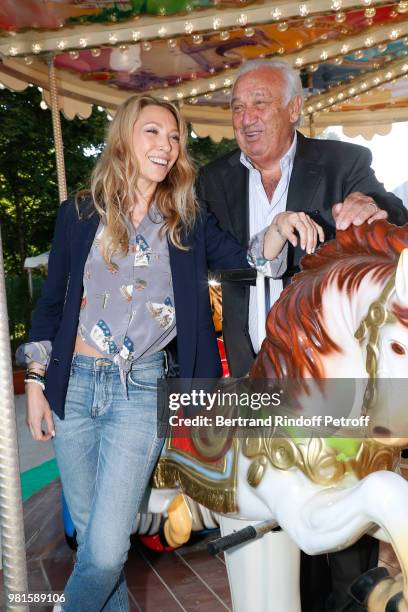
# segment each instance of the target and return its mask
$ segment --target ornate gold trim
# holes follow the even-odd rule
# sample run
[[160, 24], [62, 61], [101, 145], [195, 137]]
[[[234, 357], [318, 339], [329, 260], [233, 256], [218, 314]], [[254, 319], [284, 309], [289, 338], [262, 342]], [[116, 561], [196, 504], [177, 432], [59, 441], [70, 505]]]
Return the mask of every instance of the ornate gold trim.
[[263, 478], [268, 462], [276, 469], [285, 470], [296, 468], [300, 470], [313, 482], [322, 486], [328, 486], [336, 484], [348, 473], [352, 472], [359, 480], [373, 472], [381, 470], [395, 470], [399, 460], [399, 450], [389, 447], [385, 447], [378, 443], [369, 441], [362, 441], [359, 448], [355, 459], [344, 462], [339, 460], [335, 449], [326, 445], [324, 439], [313, 437], [298, 444], [289, 438], [279, 438], [265, 439], [261, 438], [246, 438], [242, 444], [242, 453], [248, 458], [253, 459], [248, 469], [247, 478], [249, 484], [253, 487], [257, 487]]
[[[238, 454], [240, 450], [246, 458], [252, 459], [247, 474], [247, 482], [255, 488], [260, 484], [269, 462], [273, 468], [281, 470], [299, 469], [313, 482], [321, 486], [334, 485], [350, 473], [361, 479], [373, 472], [381, 470], [395, 470], [399, 459], [399, 450], [370, 440], [362, 440], [355, 458], [345, 461], [339, 460], [335, 448], [326, 445], [324, 438], [312, 437], [298, 443], [288, 437], [265, 437], [265, 432], [259, 432], [259, 436], [233, 442], [233, 463], [232, 474], [227, 480], [220, 482], [214, 481], [175, 461], [165, 457], [160, 460], [153, 477], [153, 486], [160, 488], [181, 486], [183, 491], [198, 502], [217, 512], [236, 512], [236, 478]], [[385, 323], [395, 322], [395, 316], [387, 310], [387, 303], [395, 288], [395, 272], [388, 280], [378, 299], [372, 303], [355, 333], [355, 337], [361, 344], [368, 334], [366, 353], [366, 369], [369, 376], [363, 402], [363, 410], [366, 411], [373, 406], [376, 398], [376, 377], [378, 361], [378, 345], [380, 329]], [[205, 438], [197, 437], [192, 442], [202, 457], [213, 458], [220, 454], [225, 447], [228, 436], [218, 437], [211, 431]], [[226, 467], [226, 456], [222, 465], [214, 469], [222, 472]], [[205, 462], [195, 458], [197, 464], [208, 467]], [[184, 455], [189, 455], [181, 450], [173, 449]], [[170, 440], [166, 448], [172, 449]]]
[[268, 439], [258, 438], [248, 438], [242, 441], [242, 451], [245, 457], [254, 458], [248, 470], [247, 480], [251, 486], [257, 487], [263, 478], [267, 465], [266, 458], [274, 468], [284, 471], [293, 468], [298, 468], [311, 480], [316, 483], [325, 486], [336, 483], [345, 475], [346, 467], [344, 463], [337, 460], [335, 449], [326, 446], [322, 438], [310, 438], [301, 443], [295, 443], [291, 438], [276, 438]]
[[178, 463], [174, 460], [164, 457], [160, 458], [152, 477], [152, 486], [159, 489], [164, 488], [178, 488], [184, 493], [199, 503], [216, 512], [225, 513], [236, 512], [238, 509], [236, 499], [237, 471], [237, 444], [232, 444], [233, 462], [231, 474], [228, 478], [220, 481], [212, 480], [198, 473], [193, 469]]
[[361, 443], [355, 459], [348, 462], [348, 463], [359, 480], [374, 472], [383, 470], [390, 471], [395, 471], [398, 465], [400, 457], [400, 449], [396, 449], [391, 447], [387, 447], [375, 442], [369, 442], [365, 441]]
[[388, 301], [395, 289], [395, 283], [396, 273], [393, 273], [388, 280], [381, 293], [378, 299], [371, 303], [366, 316], [362, 320], [357, 330], [354, 335], [360, 344], [364, 341], [365, 337], [368, 335], [366, 351], [366, 369], [368, 376], [367, 385], [363, 400], [362, 414], [366, 415], [368, 411], [375, 403], [377, 395], [376, 378], [378, 366], [379, 342], [380, 328], [387, 323], [395, 323], [397, 320], [394, 314], [388, 311], [387, 306]]

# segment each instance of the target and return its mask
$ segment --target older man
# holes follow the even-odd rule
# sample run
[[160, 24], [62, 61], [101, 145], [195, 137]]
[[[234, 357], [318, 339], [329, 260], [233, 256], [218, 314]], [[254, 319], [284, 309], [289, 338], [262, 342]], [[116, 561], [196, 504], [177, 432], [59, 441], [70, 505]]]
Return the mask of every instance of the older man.
[[[263, 60], [247, 61], [240, 71], [234, 85], [231, 104], [234, 131], [239, 149], [207, 165], [199, 174], [198, 194], [216, 215], [223, 229], [227, 230], [243, 244], [247, 244], [249, 238], [269, 224], [279, 212], [286, 210], [307, 213], [325, 228], [326, 239], [333, 237], [336, 229], [346, 229], [350, 223], [357, 224], [387, 217], [392, 222], [400, 225], [408, 222], [408, 214], [398, 197], [385, 191], [370, 167], [372, 154], [363, 147], [339, 142], [306, 138], [295, 130], [301, 120], [302, 88], [298, 74], [283, 62]], [[224, 337], [229, 367], [233, 376], [241, 376], [247, 373], [259, 348], [257, 335], [255, 295], [244, 288], [233, 286], [223, 292]], [[289, 247], [288, 256], [288, 273], [297, 266], [302, 255], [301, 249]], [[270, 282], [271, 304], [280, 295], [282, 280]]]
[[[281, 61], [247, 61], [239, 72], [233, 89], [231, 106], [234, 131], [239, 149], [209, 164], [199, 173], [198, 194], [215, 214], [224, 230], [229, 230], [244, 246], [250, 237], [272, 222], [276, 215], [285, 210], [306, 213], [324, 227], [326, 240], [335, 236], [335, 229], [345, 229], [351, 224], [357, 225], [383, 218], [400, 225], [408, 222], [408, 214], [399, 199], [384, 189], [371, 168], [371, 153], [363, 147], [339, 142], [306, 138], [295, 129], [301, 121], [302, 89], [298, 74]], [[321, 556], [303, 565], [302, 609], [306, 612], [317, 612], [321, 610], [346, 611], [357, 609], [345, 592], [353, 579], [377, 563], [378, 547], [371, 538], [366, 537], [347, 550], [329, 555], [329, 563]], [[257, 335], [257, 314], [255, 289], [231, 285], [223, 290], [223, 331], [229, 367], [233, 376], [241, 376], [247, 373], [259, 348], [261, 339]], [[286, 278], [269, 281], [270, 305], [278, 298], [283, 286], [299, 263], [302, 253], [299, 243], [297, 247], [289, 246]]]

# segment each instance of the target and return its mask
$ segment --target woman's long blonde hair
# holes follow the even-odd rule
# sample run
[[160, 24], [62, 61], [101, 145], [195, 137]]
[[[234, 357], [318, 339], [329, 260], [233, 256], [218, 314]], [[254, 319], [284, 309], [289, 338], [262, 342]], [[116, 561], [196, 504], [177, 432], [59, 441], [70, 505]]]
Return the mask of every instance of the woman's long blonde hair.
[[120, 106], [108, 130], [106, 146], [92, 173], [90, 189], [95, 206], [105, 226], [100, 246], [102, 255], [107, 263], [111, 263], [112, 255], [125, 255], [128, 250], [128, 216], [140, 193], [137, 187], [138, 169], [133, 149], [133, 134], [134, 126], [143, 108], [153, 105], [169, 110], [176, 120], [180, 136], [180, 150], [178, 158], [164, 180], [158, 184], [153, 200], [164, 221], [164, 229], [171, 243], [178, 248], [185, 250], [186, 246], [182, 244], [182, 231], [191, 229], [197, 217], [198, 209], [194, 191], [195, 174], [192, 162], [187, 151], [187, 130], [186, 125], [177, 108], [171, 103], [159, 100], [149, 96], [133, 96]]

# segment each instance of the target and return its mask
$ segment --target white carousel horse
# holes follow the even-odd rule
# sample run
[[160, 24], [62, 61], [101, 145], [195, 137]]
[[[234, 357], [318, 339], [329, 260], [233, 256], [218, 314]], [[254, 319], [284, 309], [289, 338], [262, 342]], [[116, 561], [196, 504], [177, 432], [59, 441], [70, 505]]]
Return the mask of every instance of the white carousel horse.
[[[224, 524], [230, 519], [239, 518], [251, 521], [276, 520], [284, 533], [265, 536], [265, 542], [280, 547], [281, 561], [277, 563], [268, 552], [260, 549], [261, 541], [246, 545], [230, 554], [228, 570], [235, 612], [295, 612], [300, 610], [297, 586], [297, 547], [312, 555], [345, 548], [367, 532], [391, 543], [401, 565], [402, 575], [398, 580], [386, 579], [368, 596], [367, 609], [379, 612], [394, 595], [395, 610], [408, 612], [408, 483], [396, 472], [400, 448], [408, 445], [408, 429], [404, 394], [400, 393], [394, 406], [384, 406], [388, 396], [377, 386], [381, 378], [406, 380], [408, 371], [408, 230], [381, 221], [371, 225], [353, 226], [302, 260], [302, 271], [283, 292], [267, 318], [267, 336], [248, 379], [308, 379], [299, 385], [297, 399], [303, 415], [314, 409], [316, 401], [325, 409], [323, 378], [356, 380], [350, 415], [370, 415], [369, 438], [351, 439], [350, 430], [345, 430], [342, 438], [320, 436], [315, 431], [306, 438], [276, 435], [237, 439], [222, 448], [215, 440], [194, 440], [177, 447], [177, 439], [168, 439], [154, 476], [154, 484], [149, 505], [155, 513], [168, 509], [167, 535], [177, 544], [187, 540], [191, 522], [182, 497], [174, 497], [180, 490], [208, 507], [225, 515]], [[263, 591], [253, 594], [257, 584]], [[309, 385], [309, 396], [302, 384]], [[256, 554], [248, 553], [251, 545]]]

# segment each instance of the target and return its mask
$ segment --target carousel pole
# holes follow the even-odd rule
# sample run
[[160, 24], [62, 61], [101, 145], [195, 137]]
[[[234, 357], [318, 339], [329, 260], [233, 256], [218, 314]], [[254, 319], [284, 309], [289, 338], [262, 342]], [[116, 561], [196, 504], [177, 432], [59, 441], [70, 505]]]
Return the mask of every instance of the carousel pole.
[[4, 588], [6, 599], [5, 609], [9, 612], [28, 612], [28, 606], [18, 601], [18, 594], [28, 593], [22, 500], [21, 495], [20, 472], [17, 441], [17, 433], [11, 363], [11, 355], [3, 260], [2, 244], [0, 235], [0, 407], [0, 524]]
[[315, 130], [314, 117], [313, 113], [309, 115], [309, 134], [310, 138], [314, 138], [315, 136]]
[[67, 190], [65, 169], [63, 145], [58, 98], [58, 93], [55, 68], [54, 63], [54, 56], [51, 54], [48, 58], [49, 74], [49, 87], [53, 129], [57, 171], [59, 195], [60, 203], [67, 198]]
[[[13, 389], [6, 294], [1, 237], [0, 235], [0, 399], [0, 526], [4, 589], [7, 600], [5, 608], [7, 612], [28, 612], [29, 608], [19, 594], [28, 593], [28, 587], [25, 547], [23, 513], [17, 440], [17, 429], [15, 416], [14, 393]], [[53, 55], [48, 59], [50, 95], [59, 192], [59, 198], [62, 202], [67, 196], [62, 136], [58, 103], [57, 87]]]

